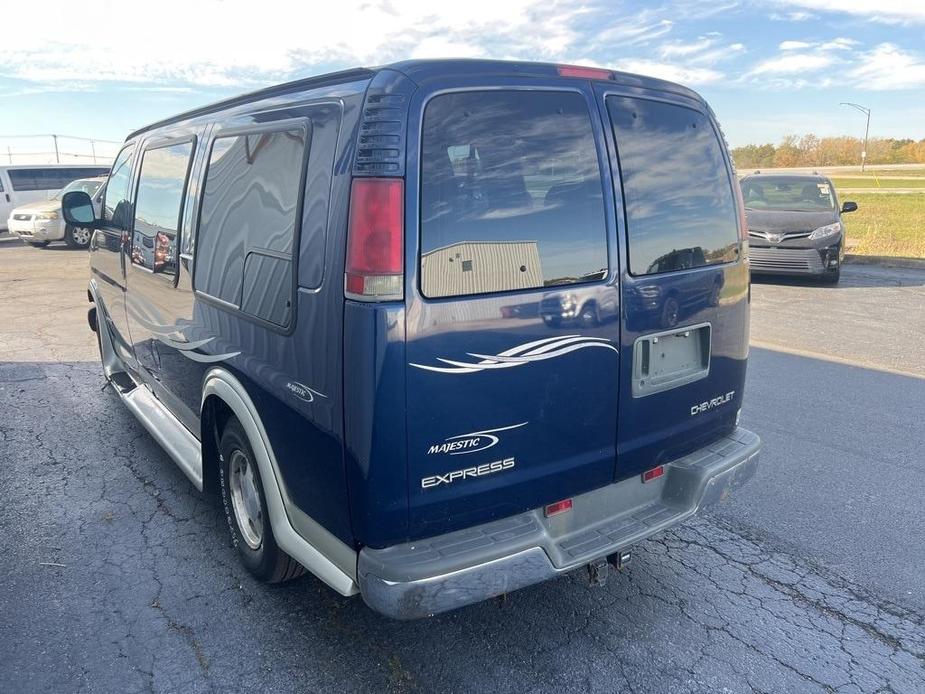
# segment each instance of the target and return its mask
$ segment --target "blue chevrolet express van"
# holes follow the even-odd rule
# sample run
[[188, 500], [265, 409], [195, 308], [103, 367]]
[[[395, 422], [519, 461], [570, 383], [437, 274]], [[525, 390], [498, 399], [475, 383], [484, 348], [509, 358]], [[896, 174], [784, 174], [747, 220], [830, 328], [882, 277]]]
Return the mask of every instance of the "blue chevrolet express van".
[[426, 616], [508, 592], [585, 566], [599, 579], [607, 563], [624, 564], [628, 548], [722, 498], [756, 470], [759, 438], [738, 426], [748, 352], [749, 272], [741, 196], [719, 127], [701, 96], [673, 83], [605, 70], [531, 63], [439, 60], [352, 70], [285, 84], [166, 119], [131, 134], [115, 160], [98, 220], [84, 195], [71, 193], [63, 205], [71, 222], [92, 226], [89, 322], [97, 334], [105, 373], [129, 408], [199, 489], [215, 488], [224, 500], [231, 536], [245, 566], [261, 580], [281, 581], [309, 571], [342, 595], [361, 594], [371, 608], [400, 619]]

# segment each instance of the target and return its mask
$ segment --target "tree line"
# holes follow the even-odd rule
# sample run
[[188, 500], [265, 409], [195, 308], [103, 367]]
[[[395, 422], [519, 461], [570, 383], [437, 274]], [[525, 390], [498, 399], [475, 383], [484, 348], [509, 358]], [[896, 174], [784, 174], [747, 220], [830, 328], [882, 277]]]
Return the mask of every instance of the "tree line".
[[[807, 134], [802, 136], [788, 135], [778, 144], [747, 145], [731, 149], [731, 154], [738, 169], [754, 169], [780, 167], [797, 167], [855, 165], [860, 164], [864, 140], [846, 136], [820, 138], [813, 134]], [[885, 138], [870, 138], [867, 144], [867, 164], [890, 164], [925, 163], [925, 140]]]

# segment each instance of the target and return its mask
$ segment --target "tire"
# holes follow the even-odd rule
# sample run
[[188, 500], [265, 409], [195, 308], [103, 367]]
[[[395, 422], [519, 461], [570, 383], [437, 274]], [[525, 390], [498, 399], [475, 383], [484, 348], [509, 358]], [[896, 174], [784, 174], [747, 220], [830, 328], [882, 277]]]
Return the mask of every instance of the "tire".
[[590, 302], [582, 307], [579, 318], [581, 323], [584, 327], [594, 327], [599, 326], [601, 322], [598, 313], [596, 305]]
[[65, 229], [65, 234], [64, 239], [67, 246], [72, 249], [85, 249], [89, 247], [90, 239], [92, 234], [91, 230], [81, 227], [75, 227], [68, 224]]
[[822, 277], [822, 283], [833, 286], [838, 284], [840, 279], [840, 272], [841, 266], [839, 265], [834, 271], [826, 272]]
[[673, 296], [669, 296], [663, 305], [661, 313], [661, 327], [672, 328], [679, 322], [680, 314], [680, 305], [677, 299]]
[[298, 577], [305, 573], [305, 568], [278, 547], [270, 525], [268, 508], [255, 455], [243, 427], [233, 415], [226, 424], [221, 434], [219, 453], [221, 496], [233, 543], [244, 566], [255, 578], [268, 583], [278, 583]]

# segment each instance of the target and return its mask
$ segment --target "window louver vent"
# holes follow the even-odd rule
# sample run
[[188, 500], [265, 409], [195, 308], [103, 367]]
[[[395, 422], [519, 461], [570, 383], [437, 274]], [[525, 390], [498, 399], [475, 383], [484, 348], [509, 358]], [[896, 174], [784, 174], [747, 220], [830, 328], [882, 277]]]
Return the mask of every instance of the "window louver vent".
[[360, 121], [354, 170], [354, 176], [403, 176], [405, 169], [405, 147], [408, 101], [414, 87], [413, 83], [403, 76], [396, 81], [394, 72], [385, 70], [378, 73], [368, 88]]

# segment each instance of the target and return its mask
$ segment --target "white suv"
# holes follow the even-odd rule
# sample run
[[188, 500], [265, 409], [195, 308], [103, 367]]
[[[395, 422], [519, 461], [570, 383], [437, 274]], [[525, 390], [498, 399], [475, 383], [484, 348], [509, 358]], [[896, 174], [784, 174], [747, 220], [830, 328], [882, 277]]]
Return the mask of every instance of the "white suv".
[[74, 180], [50, 199], [26, 204], [13, 209], [8, 220], [9, 233], [16, 235], [25, 242], [38, 247], [46, 246], [49, 242], [63, 240], [71, 248], [88, 248], [92, 231], [85, 228], [67, 225], [61, 213], [61, 199], [64, 193], [72, 191], [82, 191], [90, 195], [97, 213], [102, 194], [101, 189], [106, 177]]

